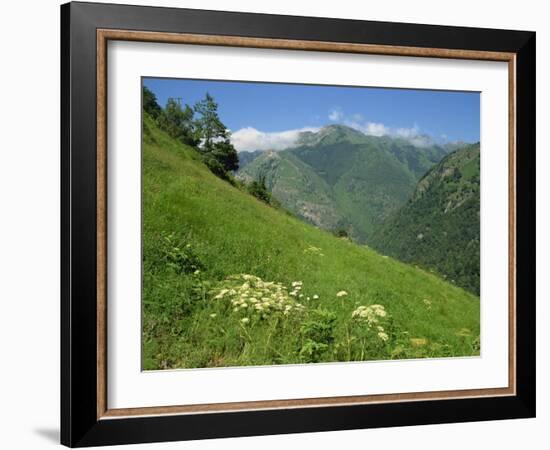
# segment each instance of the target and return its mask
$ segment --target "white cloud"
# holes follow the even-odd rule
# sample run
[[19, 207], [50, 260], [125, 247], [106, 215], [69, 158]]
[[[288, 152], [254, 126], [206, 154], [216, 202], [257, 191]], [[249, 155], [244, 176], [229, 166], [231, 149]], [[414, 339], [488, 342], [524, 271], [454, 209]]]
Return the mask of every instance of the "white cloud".
[[335, 108], [330, 111], [328, 116], [329, 120], [334, 121], [332, 122], [337, 122], [341, 121], [343, 117], [343, 113], [340, 108]]
[[367, 120], [360, 114], [354, 114], [349, 117], [345, 116], [340, 110], [340, 121], [344, 124], [361, 132], [367, 135], [376, 136], [378, 137], [390, 134], [390, 129], [381, 123], [371, 122]]
[[[433, 145], [435, 141], [430, 136], [421, 133], [420, 127], [416, 124], [409, 128], [405, 127], [393, 128], [382, 123], [370, 121], [360, 114], [346, 115], [341, 108], [335, 108], [329, 111], [328, 118], [333, 122], [337, 122], [346, 125], [359, 131], [366, 135], [379, 137], [384, 136], [399, 137], [405, 139], [415, 146], [422, 147]], [[260, 150], [260, 151], [271, 150], [282, 150], [294, 146], [301, 132], [308, 131], [316, 132], [321, 128], [317, 127], [306, 127], [302, 128], [276, 132], [264, 132], [251, 127], [247, 127], [238, 130], [231, 135], [231, 140], [237, 151], [242, 152]]]
[[259, 150], [263, 151], [268, 150], [282, 150], [294, 145], [300, 133], [306, 131], [318, 131], [320, 128], [308, 127], [298, 129], [275, 132], [266, 132], [260, 131], [252, 127], [247, 127], [238, 130], [231, 135], [231, 141], [235, 148], [240, 152], [252, 151]]
[[427, 135], [419, 135], [409, 139], [409, 142], [413, 145], [417, 147], [427, 147], [435, 144], [434, 140], [429, 136]]
[[390, 127], [382, 123], [368, 121], [362, 114], [354, 114], [350, 116], [345, 115], [343, 111], [339, 110], [341, 123], [362, 132], [366, 135], [379, 137], [384, 136], [400, 137], [407, 140], [413, 145], [419, 147], [424, 147], [434, 144], [433, 138], [421, 133], [420, 127], [415, 123], [413, 127], [407, 128], [406, 127], [394, 128]]
[[395, 134], [400, 137], [407, 139], [411, 139], [419, 135], [420, 133], [419, 127], [416, 123], [412, 128], [399, 128], [395, 130]]
[[360, 131], [367, 135], [372, 136], [376, 136], [378, 137], [390, 134], [390, 129], [381, 123], [369, 122], [346, 122], [347, 125]]

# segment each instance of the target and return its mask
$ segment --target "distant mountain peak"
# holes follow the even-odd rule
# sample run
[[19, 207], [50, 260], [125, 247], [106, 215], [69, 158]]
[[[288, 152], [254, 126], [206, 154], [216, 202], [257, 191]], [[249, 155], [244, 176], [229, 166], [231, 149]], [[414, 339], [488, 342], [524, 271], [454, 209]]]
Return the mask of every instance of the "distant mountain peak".
[[335, 131], [339, 131], [356, 133], [360, 133], [359, 131], [349, 126], [342, 124], [329, 124], [324, 126], [323, 126], [320, 131], [321, 132], [325, 131], [326, 132]]
[[332, 142], [340, 140], [361, 139], [365, 138], [365, 135], [361, 132], [349, 126], [341, 124], [330, 124], [324, 126], [319, 130], [315, 132], [311, 131], [307, 131], [300, 133], [296, 142], [295, 146], [313, 146], [322, 143], [326, 140]]
[[467, 142], [461, 140], [457, 140], [457, 141], [448, 142], [444, 144], [443, 145], [443, 146], [449, 153], [466, 146], [469, 145]]

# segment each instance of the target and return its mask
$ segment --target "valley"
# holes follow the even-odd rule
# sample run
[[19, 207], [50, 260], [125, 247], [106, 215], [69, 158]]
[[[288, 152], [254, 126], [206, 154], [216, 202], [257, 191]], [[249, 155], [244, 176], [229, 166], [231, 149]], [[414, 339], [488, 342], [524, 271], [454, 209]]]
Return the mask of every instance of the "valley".
[[356, 242], [369, 245], [381, 252], [432, 270], [479, 295], [479, 146], [457, 143], [445, 145], [414, 145], [405, 139], [386, 136], [368, 136], [345, 125], [329, 125], [316, 132], [303, 132], [293, 147], [280, 151], [242, 153], [244, 162], [236, 176], [246, 182], [262, 178], [268, 188], [283, 207], [305, 221], [339, 236], [348, 236]]

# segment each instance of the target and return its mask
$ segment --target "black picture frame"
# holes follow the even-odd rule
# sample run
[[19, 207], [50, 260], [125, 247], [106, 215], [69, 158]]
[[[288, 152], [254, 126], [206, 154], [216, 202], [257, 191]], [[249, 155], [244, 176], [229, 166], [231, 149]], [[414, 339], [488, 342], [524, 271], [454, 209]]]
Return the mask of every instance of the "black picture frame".
[[[535, 417], [535, 124], [535, 36], [533, 32], [257, 14], [88, 3], [77, 2], [61, 5], [61, 411], [61, 443], [72, 447], [322, 431]], [[183, 414], [103, 419], [97, 417], [97, 271], [97, 219], [96, 58], [98, 29], [130, 30], [366, 44], [506, 52], [516, 53], [516, 294], [516, 395], [510, 396], [364, 404], [200, 414]]]

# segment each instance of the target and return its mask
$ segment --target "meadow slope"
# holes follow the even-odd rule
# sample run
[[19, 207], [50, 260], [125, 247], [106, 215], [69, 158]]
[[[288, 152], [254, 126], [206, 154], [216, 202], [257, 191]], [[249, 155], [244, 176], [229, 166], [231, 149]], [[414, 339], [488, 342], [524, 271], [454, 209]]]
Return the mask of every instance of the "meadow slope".
[[[479, 298], [425, 271], [379, 254], [370, 248], [333, 235], [301, 221], [285, 211], [264, 204], [240, 188], [218, 178], [207, 169], [196, 150], [172, 139], [158, 129], [144, 112], [142, 186], [143, 218], [143, 368], [149, 369], [281, 364], [312, 362], [479, 355]], [[262, 308], [235, 298], [235, 292], [242, 292], [242, 284], [256, 297], [267, 296]], [[377, 307], [369, 313], [351, 315], [361, 306], [382, 305], [384, 314]], [[226, 278], [247, 273], [257, 278]]]

